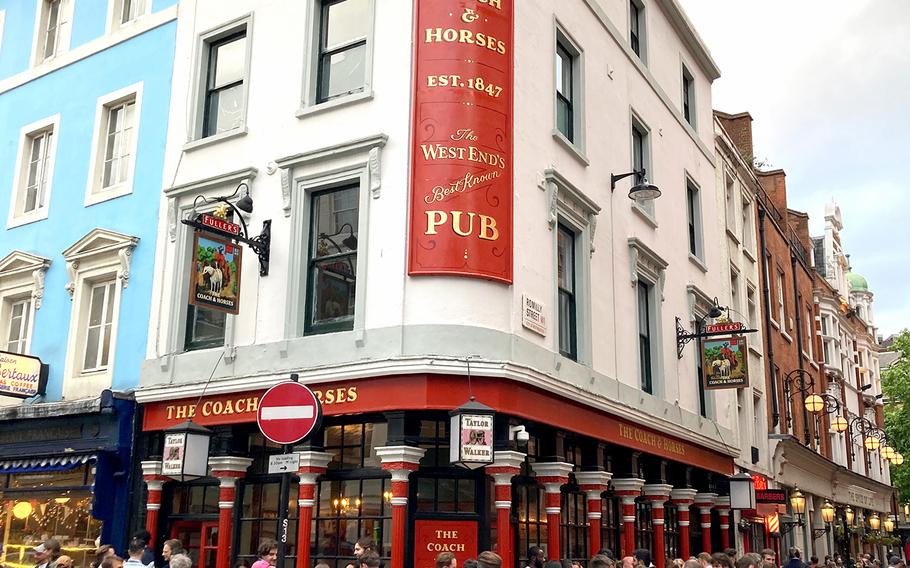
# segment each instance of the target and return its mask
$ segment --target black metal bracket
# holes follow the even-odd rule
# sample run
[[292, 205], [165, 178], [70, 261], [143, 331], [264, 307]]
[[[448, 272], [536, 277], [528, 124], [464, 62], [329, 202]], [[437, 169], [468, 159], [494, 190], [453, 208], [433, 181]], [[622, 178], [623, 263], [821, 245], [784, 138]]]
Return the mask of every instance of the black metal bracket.
[[782, 521], [780, 535], [783, 536], [789, 533], [797, 526], [803, 527], [805, 523], [801, 520], [796, 521]]
[[676, 330], [677, 350], [678, 359], [681, 359], [684, 348], [689, 342], [693, 340], [713, 337], [717, 337], [750, 333], [754, 333], [758, 331], [757, 329], [742, 329], [734, 331], [707, 332], [693, 333], [683, 327], [681, 318], [677, 317], [675, 319]]
[[625, 178], [630, 176], [637, 175], [636, 179], [640, 181], [646, 176], [646, 171], [644, 167], [640, 170], [634, 171], [618, 175], [611, 174], [611, 192], [615, 190], [616, 183], [621, 180]]
[[238, 234], [234, 234], [227, 231], [222, 231], [212, 227], [202, 224], [201, 220], [201, 213], [193, 219], [183, 219], [182, 223], [192, 227], [199, 231], [202, 231], [210, 233], [245, 244], [250, 247], [257, 256], [259, 260], [259, 272], [260, 276], [268, 276], [269, 272], [270, 249], [271, 233], [271, 220], [264, 220], [262, 229], [259, 235], [251, 238], [247, 237], [247, 228], [245, 222], [241, 223], [242, 231]]
[[825, 528], [819, 529], [814, 529], [813, 532], [813, 538], [816, 539], [820, 538], [823, 534], [824, 535], [831, 531], [830, 530], [830, 526], [826, 526]]

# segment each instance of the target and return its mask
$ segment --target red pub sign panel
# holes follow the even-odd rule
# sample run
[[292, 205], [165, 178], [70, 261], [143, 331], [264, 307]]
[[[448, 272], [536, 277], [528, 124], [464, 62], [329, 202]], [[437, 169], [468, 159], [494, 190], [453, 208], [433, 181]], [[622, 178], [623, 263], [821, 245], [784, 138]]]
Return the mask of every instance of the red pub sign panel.
[[408, 274], [448, 274], [485, 278], [512, 283], [513, 141], [512, 98], [513, 76], [513, 0], [416, 0], [415, 70], [413, 96]]
[[460, 562], [468, 558], [476, 558], [478, 553], [478, 521], [453, 521], [432, 519], [434, 520], [416, 520], [414, 527], [414, 568], [432, 568], [435, 564], [435, 558], [441, 552], [452, 552]]

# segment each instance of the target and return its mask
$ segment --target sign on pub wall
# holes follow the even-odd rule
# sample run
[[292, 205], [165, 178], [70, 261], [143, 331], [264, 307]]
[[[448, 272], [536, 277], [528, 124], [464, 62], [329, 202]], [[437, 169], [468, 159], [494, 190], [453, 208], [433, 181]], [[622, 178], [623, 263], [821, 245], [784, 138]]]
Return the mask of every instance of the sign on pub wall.
[[438, 274], [458, 275], [512, 282], [513, 148], [513, 0], [415, 0], [416, 18], [414, 59], [415, 71], [412, 96], [411, 173], [408, 274], [415, 275]]
[[0, 396], [9, 396], [19, 398], [26, 398], [45, 393], [48, 376], [48, 365], [42, 363], [39, 358], [26, 355], [0, 351]]
[[746, 340], [742, 335], [705, 338], [702, 343], [702, 351], [705, 386], [706, 389], [717, 389], [742, 388], [749, 385], [748, 370], [748, 353]]
[[[203, 231], [194, 231], [193, 255], [190, 267], [190, 292], [189, 303], [198, 307], [218, 310], [235, 316], [239, 311], [242, 247], [231, 240]], [[234, 224], [222, 221], [229, 228], [216, 227], [226, 232]], [[203, 223], [208, 217], [214, 223], [217, 219], [203, 214]]]

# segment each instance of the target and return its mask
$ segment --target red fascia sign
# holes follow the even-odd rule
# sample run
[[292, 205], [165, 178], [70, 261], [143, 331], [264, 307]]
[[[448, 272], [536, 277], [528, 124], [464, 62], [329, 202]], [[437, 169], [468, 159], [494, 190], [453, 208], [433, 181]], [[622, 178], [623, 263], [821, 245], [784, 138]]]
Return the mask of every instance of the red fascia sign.
[[415, 0], [416, 19], [414, 56], [415, 68], [412, 99], [411, 168], [408, 275], [461, 275], [511, 283], [513, 267], [513, 16], [514, 0]]

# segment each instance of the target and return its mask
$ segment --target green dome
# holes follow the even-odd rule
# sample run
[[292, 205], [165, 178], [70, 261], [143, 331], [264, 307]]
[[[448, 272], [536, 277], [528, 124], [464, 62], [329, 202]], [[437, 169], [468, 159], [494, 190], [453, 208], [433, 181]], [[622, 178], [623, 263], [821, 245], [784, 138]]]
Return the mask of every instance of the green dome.
[[851, 291], [860, 292], [868, 292], [869, 288], [866, 279], [860, 275], [852, 272], [847, 272], [845, 276], [847, 280]]

